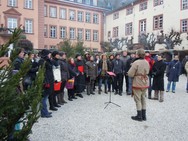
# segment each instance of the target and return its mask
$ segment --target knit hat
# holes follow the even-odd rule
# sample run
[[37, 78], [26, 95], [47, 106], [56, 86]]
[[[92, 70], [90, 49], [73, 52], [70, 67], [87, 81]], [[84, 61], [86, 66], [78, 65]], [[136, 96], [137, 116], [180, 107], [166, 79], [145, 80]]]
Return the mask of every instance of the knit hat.
[[75, 57], [76, 58], [82, 55], [78, 53], [77, 53]]
[[52, 57], [56, 57], [54, 56], [59, 55], [59, 52], [57, 51], [53, 51], [52, 53]]
[[51, 53], [49, 50], [45, 49], [43, 49], [40, 54], [42, 58], [43, 57], [49, 56], [47, 55]]

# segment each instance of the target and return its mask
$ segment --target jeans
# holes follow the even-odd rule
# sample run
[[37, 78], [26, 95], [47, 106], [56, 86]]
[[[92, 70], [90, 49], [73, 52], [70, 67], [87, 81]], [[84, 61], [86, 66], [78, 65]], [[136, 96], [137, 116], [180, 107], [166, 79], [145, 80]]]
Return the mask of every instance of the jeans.
[[47, 105], [48, 95], [43, 97], [42, 98], [42, 103], [41, 116], [45, 116], [50, 114], [49, 113], [47, 109]]
[[107, 89], [108, 81], [107, 77], [100, 77], [99, 80], [99, 88], [103, 87], [102, 86], [102, 82], [104, 79], [104, 84]]
[[169, 81], [167, 85], [167, 91], [170, 91], [171, 84], [172, 82], [172, 92], [175, 92], [176, 84], [176, 82], [170, 81]]
[[132, 94], [132, 84], [133, 78], [131, 77], [127, 78], [129, 79], [128, 83], [129, 81], [128, 90], [128, 94]]

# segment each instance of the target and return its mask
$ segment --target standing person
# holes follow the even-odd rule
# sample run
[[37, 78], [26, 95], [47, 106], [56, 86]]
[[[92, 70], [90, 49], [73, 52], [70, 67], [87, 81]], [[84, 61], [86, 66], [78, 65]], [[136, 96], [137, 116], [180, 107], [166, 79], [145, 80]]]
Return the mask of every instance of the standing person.
[[167, 68], [167, 72], [166, 74], [168, 78], [168, 81], [167, 88], [166, 92], [169, 92], [170, 90], [171, 84], [172, 82], [172, 92], [175, 93], [176, 86], [176, 82], [180, 81], [179, 80], [179, 76], [181, 73], [181, 63], [180, 63], [178, 55], [175, 55], [174, 58], [174, 60], [170, 62]]
[[[128, 93], [129, 82], [127, 81], [129, 81], [127, 73], [128, 72], [127, 65], [127, 61], [128, 61], [130, 57], [129, 58], [127, 50], [125, 50], [122, 52], [122, 56], [119, 58], [122, 60], [124, 69], [123, 79], [122, 84], [124, 80], [125, 77], [126, 89], [126, 93]], [[123, 87], [123, 84], [122, 85]], [[123, 89], [122, 90], [123, 92]]]
[[[154, 100], [158, 100], [159, 98], [159, 102], [163, 102], [164, 100], [164, 74], [166, 69], [166, 65], [163, 61], [163, 59], [162, 55], [159, 54], [157, 58], [157, 60], [154, 64], [152, 70], [153, 81], [152, 88], [154, 91]], [[159, 97], [160, 95], [160, 99]]]
[[66, 59], [67, 57], [66, 58], [66, 53], [64, 52], [60, 52], [60, 61], [61, 75], [62, 82], [61, 87], [61, 91], [59, 95], [58, 96], [58, 102], [61, 106], [62, 105], [67, 103], [64, 99], [65, 92], [64, 91], [66, 83], [70, 76], [69, 71], [69, 67], [68, 69], [69, 64], [68, 64]]
[[[61, 82], [61, 75], [60, 62], [59, 60], [60, 56], [58, 51], [53, 51], [52, 54], [53, 71], [54, 77], [54, 83], [57, 83]], [[57, 103], [57, 99], [58, 95], [62, 92], [59, 90], [58, 91], [54, 91], [54, 92], [53, 94], [49, 96], [50, 104], [53, 108], [53, 106], [55, 107], [59, 107], [57, 108], [62, 107]]]
[[86, 79], [86, 83], [87, 95], [94, 94], [95, 94], [93, 91], [94, 87], [94, 83], [96, 79], [98, 71], [98, 67], [96, 63], [94, 61], [94, 57], [92, 56], [91, 55], [89, 61], [87, 61], [85, 67]]
[[[79, 73], [77, 69], [73, 58], [70, 58], [68, 61], [68, 68], [69, 72], [70, 76], [69, 74], [69, 79], [74, 79], [74, 81], [76, 80], [74, 78], [79, 75]], [[73, 99], [77, 99], [75, 96], [75, 89], [74, 88], [72, 89], [68, 89], [68, 99], [69, 101], [73, 101]], [[75, 84], [75, 82], [73, 83]]]
[[145, 54], [145, 60], [149, 63], [150, 69], [150, 71], [148, 75], [149, 79], [149, 83], [148, 94], [148, 99], [151, 99], [152, 87], [151, 88], [152, 84], [151, 85], [152, 79], [151, 81], [152, 77], [151, 73], [154, 62], [154, 60], [153, 60], [149, 51], [146, 51]]
[[17, 50], [18, 54], [18, 57], [13, 61], [14, 69], [15, 70], [20, 70], [22, 63], [23, 65], [25, 53], [23, 48], [22, 50], [21, 48]]
[[185, 69], [187, 77], [186, 92], [188, 93], [188, 60], [185, 64]]
[[104, 91], [107, 95], [108, 91], [107, 93], [107, 79], [108, 81], [107, 73], [109, 65], [108, 62], [106, 54], [102, 54], [101, 59], [99, 62], [99, 67], [98, 65], [99, 73], [99, 83], [98, 90], [98, 94], [101, 94], [102, 88], [101, 90], [102, 84], [103, 80], [104, 81], [104, 85], [105, 87]]
[[[114, 92], [114, 77], [110, 76], [112, 77], [108, 77], [108, 92], [112, 92], [110, 91]], [[109, 66], [108, 70], [109, 72], [113, 72], [113, 64], [114, 56], [112, 53], [109, 57]]]
[[[135, 52], [132, 52], [129, 59], [128, 58], [126, 69], [127, 67], [127, 71], [128, 70], [131, 68], [132, 64], [135, 60], [136, 57]], [[133, 78], [128, 76], [129, 81], [128, 82], [129, 86], [128, 84], [128, 90], [127, 95], [132, 95], [132, 84]]]
[[31, 62], [31, 67], [25, 77], [26, 79], [28, 77], [31, 81], [31, 83], [30, 84], [26, 84], [25, 82], [25, 84], [23, 83], [24, 90], [25, 90], [30, 86], [31, 86], [34, 81], [36, 77], [36, 74], [39, 68], [38, 64], [35, 59], [34, 56], [34, 52], [30, 52], [29, 51], [28, 56]]
[[[42, 104], [41, 113], [41, 117], [45, 117], [47, 118], [52, 117], [51, 113], [49, 111], [48, 113], [47, 106], [47, 100], [49, 96], [49, 95], [53, 94], [54, 86], [54, 81], [53, 70], [53, 66], [52, 62], [50, 58], [51, 58], [51, 54], [49, 50], [43, 49], [41, 52], [41, 59], [39, 60], [39, 64], [41, 67], [44, 63], [45, 65], [44, 79], [42, 98]], [[54, 107], [50, 107], [51, 110], [58, 110]]]
[[75, 89], [76, 89], [75, 91], [80, 98], [83, 98], [83, 95], [81, 93], [84, 91], [85, 87], [85, 80], [84, 69], [85, 65], [83, 59], [82, 61], [82, 57], [81, 54], [77, 54], [76, 56], [76, 60], [75, 63], [76, 67], [79, 72], [79, 74], [80, 75], [76, 76], [75, 81]]
[[124, 67], [123, 62], [124, 61], [120, 60], [120, 54], [118, 53], [116, 53], [115, 58], [113, 61], [113, 71], [116, 75], [114, 78], [114, 82], [115, 94], [120, 94], [118, 95], [122, 96], [122, 92], [123, 88], [122, 89], [123, 85], [123, 77]]
[[[100, 57], [98, 53], [97, 55], [96, 53], [95, 58], [94, 60], [98, 67], [100, 59]], [[97, 77], [94, 83], [94, 90], [93, 90], [94, 92], [96, 88], [96, 84], [97, 86], [99, 81], [99, 76], [97, 74]], [[99, 73], [98, 72], [98, 74], [99, 74]]]
[[133, 77], [133, 82], [132, 86], [133, 90], [133, 95], [136, 105], [137, 110], [137, 114], [138, 115], [130, 117], [134, 120], [141, 121], [143, 120], [146, 120], [146, 93], [147, 89], [149, 86], [148, 74], [149, 74], [150, 67], [147, 61], [144, 59], [145, 55], [145, 51], [143, 49], [139, 49], [137, 52], [139, 59], [136, 60], [132, 65], [128, 72], [128, 76], [131, 77]]

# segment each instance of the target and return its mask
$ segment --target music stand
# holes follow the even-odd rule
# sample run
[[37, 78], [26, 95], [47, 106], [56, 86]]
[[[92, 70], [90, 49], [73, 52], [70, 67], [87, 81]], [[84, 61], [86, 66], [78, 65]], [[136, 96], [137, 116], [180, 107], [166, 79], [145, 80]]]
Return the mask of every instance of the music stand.
[[[105, 106], [104, 109], [107, 108], [110, 103], [115, 105], [119, 107], [121, 107], [121, 106], [111, 101], [111, 91], [110, 89], [109, 100], [110, 101], [103, 103], [107, 105]], [[109, 78], [110, 76], [113, 81], [113, 77], [116, 76], [113, 72], [108, 72], [107, 73], [109, 76]]]

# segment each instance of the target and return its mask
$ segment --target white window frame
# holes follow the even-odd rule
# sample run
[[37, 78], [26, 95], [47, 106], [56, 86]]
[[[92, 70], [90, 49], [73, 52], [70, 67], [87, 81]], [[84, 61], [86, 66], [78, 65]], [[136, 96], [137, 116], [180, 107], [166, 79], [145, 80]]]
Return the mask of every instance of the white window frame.
[[86, 11], [86, 16], [85, 20], [87, 23], [91, 23], [91, 13], [87, 12]]
[[163, 0], [154, 0], [154, 6], [162, 5], [163, 4]]
[[159, 16], [154, 16], [153, 21], [153, 28], [154, 30], [163, 29], [163, 15], [157, 15]]
[[33, 9], [33, 0], [25, 0], [24, 7], [27, 9]]
[[67, 10], [64, 8], [60, 8], [60, 19], [66, 19], [67, 15], [66, 17], [67, 13]]
[[48, 37], [48, 26], [46, 25], [44, 25], [44, 37]]
[[17, 0], [8, 0], [8, 6], [15, 7], [17, 7]]
[[188, 9], [188, 0], [181, 0], [181, 5], [182, 3], [181, 8], [183, 10]]
[[132, 21], [131, 23], [127, 23], [125, 26], [125, 35], [132, 35], [133, 31], [133, 26]]
[[57, 38], [57, 27], [55, 26], [50, 26], [50, 38]]
[[[12, 31], [16, 28], [18, 27], [18, 19], [16, 18], [7, 18], [7, 28], [8, 28]], [[9, 34], [12, 34], [12, 32], [8, 31]]]
[[147, 8], [147, 0], [146, 2], [140, 3], [139, 7], [140, 9], [140, 11], [146, 10]]
[[31, 19], [25, 19], [25, 33], [27, 33], [32, 34], [33, 32], [33, 20]]
[[69, 36], [70, 40], [75, 40], [75, 28], [70, 28], [70, 33], [69, 31], [70, 34], [70, 38]]
[[57, 8], [55, 7], [50, 6], [50, 17], [52, 18], [56, 18], [57, 16]]
[[99, 22], [99, 14], [94, 13], [93, 16], [93, 23], [98, 24]]
[[140, 35], [142, 33], [146, 33], [146, 28], [147, 26], [146, 19], [141, 20], [139, 22], [139, 27], [140, 25], [139, 30]]
[[46, 18], [48, 14], [47, 10], [48, 12], [47, 8], [48, 10], [48, 6], [46, 5], [44, 5], [44, 15]]
[[120, 18], [119, 17], [119, 12], [117, 12], [113, 14], [113, 20]]
[[83, 40], [83, 29], [79, 28], [77, 29], [78, 31], [77, 30], [78, 34], [77, 32], [78, 38], [77, 36], [78, 39], [79, 40]]
[[187, 33], [188, 31], [188, 19], [182, 19], [181, 22], [181, 32]]
[[119, 31], [119, 27], [117, 26], [118, 27], [113, 27], [113, 37], [118, 37]]
[[83, 22], [83, 11], [78, 11], [78, 15], [77, 19], [79, 22]]
[[67, 36], [67, 28], [65, 27], [60, 27], [60, 38], [65, 39]]
[[133, 7], [129, 7], [128, 9], [127, 7], [126, 14], [127, 15], [129, 15], [133, 13]]
[[91, 30], [87, 29], [85, 31], [85, 40], [87, 41], [91, 41]]
[[69, 20], [74, 21], [75, 19], [75, 10], [69, 10]]
[[93, 30], [93, 41], [97, 41], [95, 42], [99, 41], [99, 34], [98, 30]]

